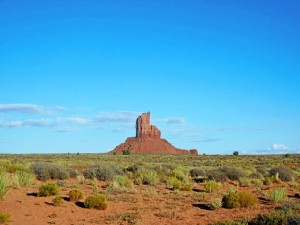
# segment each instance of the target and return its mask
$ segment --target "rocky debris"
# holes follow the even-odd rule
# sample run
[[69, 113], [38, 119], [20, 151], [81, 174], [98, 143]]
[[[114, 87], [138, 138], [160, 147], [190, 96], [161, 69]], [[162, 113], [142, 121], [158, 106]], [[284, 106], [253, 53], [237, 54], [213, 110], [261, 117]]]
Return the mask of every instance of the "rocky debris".
[[127, 138], [125, 142], [119, 145], [113, 150], [108, 153], [121, 153], [121, 155], [124, 150], [128, 150], [133, 153], [148, 153], [171, 154], [189, 154], [198, 155], [198, 151], [195, 149], [189, 150], [179, 149], [170, 144], [167, 140], [161, 138], [161, 133], [159, 129], [155, 126], [150, 124], [150, 112], [144, 113], [137, 118], [136, 123], [136, 137], [131, 137]]

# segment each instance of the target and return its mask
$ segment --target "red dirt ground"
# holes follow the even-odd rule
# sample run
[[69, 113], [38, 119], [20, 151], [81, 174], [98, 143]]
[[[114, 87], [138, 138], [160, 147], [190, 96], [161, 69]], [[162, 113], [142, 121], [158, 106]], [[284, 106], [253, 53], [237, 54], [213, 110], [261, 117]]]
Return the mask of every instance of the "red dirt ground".
[[[185, 224], [194, 225], [203, 225], [218, 221], [251, 219], [261, 213], [266, 213], [275, 207], [267, 200], [261, 199], [258, 207], [254, 209], [226, 209], [222, 208], [214, 210], [207, 209], [207, 204], [211, 202], [213, 198], [221, 198], [222, 194], [218, 193], [212, 194], [203, 192], [203, 184], [194, 184], [194, 191], [185, 191], [175, 192], [166, 188], [166, 184], [154, 187], [141, 185], [135, 186], [135, 189], [123, 194], [110, 195], [108, 199], [108, 207], [105, 211], [100, 210], [88, 209], [82, 207], [82, 203], [77, 203], [66, 201], [60, 206], [53, 206], [51, 203], [54, 196], [46, 197], [38, 197], [34, 196], [38, 191], [41, 182], [37, 181], [36, 184], [26, 188], [15, 189], [11, 188], [0, 203], [0, 212], [10, 214], [11, 220], [5, 224], [14, 225], [39, 225], [46, 224], [69, 225], [110, 224], [115, 224], [170, 225], [168, 224], [179, 225]], [[75, 187], [75, 181], [69, 179], [64, 187], [60, 187], [60, 196], [67, 197], [68, 192]], [[80, 189], [84, 191], [84, 198], [93, 193], [91, 181], [86, 181], [84, 185], [76, 184]], [[99, 190], [104, 189], [106, 183], [99, 181]], [[249, 189], [261, 197], [262, 192], [256, 191], [254, 187]], [[224, 194], [228, 187], [222, 187]], [[238, 189], [248, 189], [250, 188], [240, 187]], [[298, 198], [293, 200], [299, 201]]]

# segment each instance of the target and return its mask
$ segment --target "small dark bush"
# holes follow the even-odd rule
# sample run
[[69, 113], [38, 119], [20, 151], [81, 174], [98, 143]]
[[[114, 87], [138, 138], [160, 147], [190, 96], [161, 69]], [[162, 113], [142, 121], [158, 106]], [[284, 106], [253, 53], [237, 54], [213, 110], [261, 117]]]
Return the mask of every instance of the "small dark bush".
[[286, 220], [286, 215], [281, 211], [275, 211], [269, 214], [260, 215], [256, 218], [252, 220], [247, 224], [252, 225], [284, 225]]
[[284, 167], [275, 167], [277, 168], [272, 168], [269, 173], [271, 177], [272, 176], [275, 176], [277, 172], [278, 173], [280, 180], [285, 181], [283, 182], [288, 182], [293, 180], [294, 179], [294, 175], [291, 169]]
[[68, 194], [70, 201], [77, 201], [81, 199], [83, 199], [83, 192], [81, 190], [77, 189], [72, 189], [74, 190], [71, 190]]
[[131, 151], [128, 149], [126, 149], [122, 151], [122, 154], [125, 155], [131, 155]]
[[214, 170], [208, 171], [207, 174], [207, 178], [210, 180], [215, 180], [217, 182], [225, 182], [228, 178], [226, 174], [218, 169], [216, 169]]
[[264, 177], [261, 173], [256, 171], [257, 172], [253, 172], [250, 176], [250, 178], [255, 179], [263, 179]]
[[269, 176], [268, 168], [265, 166], [260, 165], [256, 167], [256, 172], [257, 172], [261, 174], [265, 177], [265, 176]]
[[292, 217], [288, 217], [287, 220], [287, 225], [300, 225], [300, 216], [290, 216]]
[[94, 195], [87, 197], [85, 201], [84, 202], [84, 206], [87, 208], [93, 208], [101, 210], [105, 210], [107, 207], [106, 196], [101, 194], [94, 194]]
[[239, 154], [239, 152], [238, 151], [234, 151], [233, 154], [234, 156], [238, 156]]
[[57, 195], [59, 194], [59, 188], [57, 184], [45, 184], [40, 186], [38, 196], [44, 197], [48, 196]]
[[192, 178], [195, 178], [201, 176], [206, 176], [206, 171], [202, 169], [196, 168], [195, 169], [191, 169], [189, 172]]

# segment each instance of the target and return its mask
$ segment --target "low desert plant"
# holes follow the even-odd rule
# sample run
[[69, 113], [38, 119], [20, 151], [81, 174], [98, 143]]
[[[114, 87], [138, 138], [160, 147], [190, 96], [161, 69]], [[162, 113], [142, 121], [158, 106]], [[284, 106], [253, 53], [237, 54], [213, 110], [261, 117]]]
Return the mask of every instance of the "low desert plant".
[[216, 192], [218, 192], [220, 188], [220, 184], [215, 181], [207, 181], [204, 185], [204, 190], [209, 193]]
[[10, 217], [10, 215], [6, 213], [0, 213], [0, 223], [5, 223], [9, 221]]
[[293, 180], [294, 178], [294, 174], [291, 169], [290, 169], [286, 167], [274, 167], [276, 168], [272, 168], [269, 173], [271, 177], [272, 176], [275, 176], [277, 172], [278, 174], [279, 179], [285, 182], [288, 182]]
[[31, 167], [33, 171], [37, 178], [37, 179], [41, 180], [54, 179], [59, 179], [63, 180], [69, 178], [69, 175], [66, 169], [58, 165], [47, 163], [42, 162], [33, 163]]
[[256, 195], [252, 194], [251, 192], [245, 191], [234, 191], [230, 192], [222, 198], [223, 207], [228, 208], [236, 208], [238, 207], [251, 208], [258, 204], [259, 202], [259, 201]]
[[40, 186], [38, 196], [43, 197], [55, 195], [58, 195], [59, 193], [59, 188], [57, 184], [45, 184]]
[[240, 177], [238, 180], [238, 182], [240, 186], [244, 186], [249, 187], [251, 183], [251, 182], [248, 178], [244, 177]]
[[138, 171], [136, 176], [135, 179], [135, 183], [139, 184], [143, 183], [141, 184], [156, 185], [159, 179], [157, 172], [152, 170], [147, 169], [143, 169], [139, 171]]
[[64, 200], [61, 196], [57, 196], [52, 200], [52, 204], [55, 206], [58, 206], [62, 204], [64, 201]]
[[192, 178], [196, 178], [200, 176], [206, 176], [206, 171], [202, 169], [196, 168], [195, 169], [191, 169], [189, 172]]
[[207, 177], [209, 180], [213, 180], [217, 182], [225, 182], [228, 178], [226, 174], [224, 172], [219, 170], [220, 169], [213, 169], [215, 170], [211, 170], [207, 172]]
[[227, 177], [232, 180], [239, 180], [239, 178], [244, 177], [246, 177], [246, 175], [244, 171], [238, 168], [230, 167], [223, 167], [219, 169], [221, 171], [226, 174]]
[[85, 180], [85, 177], [82, 175], [78, 175], [77, 174], [76, 179], [79, 184], [84, 184]]
[[32, 173], [20, 170], [18, 171], [14, 174], [12, 179], [13, 185], [16, 188], [25, 187], [30, 185], [34, 183], [34, 175]]
[[213, 210], [214, 209], [218, 209], [222, 207], [222, 199], [216, 198], [217, 199], [213, 199], [211, 205]]
[[87, 208], [92, 208], [101, 210], [105, 210], [107, 207], [107, 205], [106, 196], [102, 194], [95, 194], [86, 198], [86, 200], [84, 202], [84, 206]]
[[9, 188], [8, 183], [8, 177], [6, 173], [0, 173], [0, 200], [2, 200], [4, 196], [7, 192]]
[[99, 166], [94, 166], [87, 169], [83, 171], [83, 174], [86, 179], [90, 179], [97, 178], [98, 180], [109, 181], [113, 181], [114, 178], [119, 175], [124, 175], [124, 174], [123, 170], [118, 167], [114, 165], [97, 165]]
[[271, 190], [268, 194], [270, 201], [274, 204], [276, 204], [285, 200], [287, 197], [286, 191], [284, 187], [279, 187], [281, 188], [278, 188]]
[[129, 189], [128, 188], [132, 189], [134, 187], [133, 183], [128, 177], [124, 176], [117, 176], [114, 180], [114, 181], [110, 183], [106, 189], [106, 191], [112, 194], [115, 193], [120, 193], [125, 192]]
[[68, 198], [69, 196], [70, 201], [74, 201], [74, 202], [79, 200], [82, 199], [83, 199], [83, 192], [79, 189], [75, 189], [71, 190], [68, 194]]

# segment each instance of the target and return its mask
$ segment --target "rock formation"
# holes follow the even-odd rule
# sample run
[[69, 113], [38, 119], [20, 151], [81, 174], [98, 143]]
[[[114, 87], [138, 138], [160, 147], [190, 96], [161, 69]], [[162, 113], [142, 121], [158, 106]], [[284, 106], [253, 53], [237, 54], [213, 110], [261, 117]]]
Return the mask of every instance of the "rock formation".
[[108, 153], [121, 153], [125, 150], [128, 150], [133, 153], [154, 153], [177, 154], [189, 154], [198, 155], [198, 151], [196, 149], [188, 150], [179, 149], [170, 144], [167, 140], [161, 138], [161, 132], [157, 127], [150, 124], [150, 112], [143, 114], [137, 118], [136, 123], [136, 137], [131, 137], [127, 138], [125, 142], [119, 145], [113, 150]]

